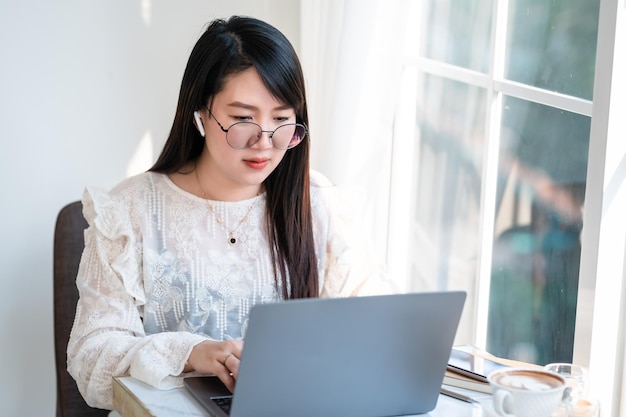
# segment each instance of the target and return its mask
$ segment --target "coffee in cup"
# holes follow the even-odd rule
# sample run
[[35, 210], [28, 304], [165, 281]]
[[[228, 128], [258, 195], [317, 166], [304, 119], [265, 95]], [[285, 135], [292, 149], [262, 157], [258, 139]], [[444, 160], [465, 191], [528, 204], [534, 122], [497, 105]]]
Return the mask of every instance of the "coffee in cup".
[[566, 385], [565, 379], [561, 375], [538, 368], [505, 368], [493, 372], [488, 377], [493, 393], [493, 407], [496, 413], [503, 417], [549, 417], [560, 405]]

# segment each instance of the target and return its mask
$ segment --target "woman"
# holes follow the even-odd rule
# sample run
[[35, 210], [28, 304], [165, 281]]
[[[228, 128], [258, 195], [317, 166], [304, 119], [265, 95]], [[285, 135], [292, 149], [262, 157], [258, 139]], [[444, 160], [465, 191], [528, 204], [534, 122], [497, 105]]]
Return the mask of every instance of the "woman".
[[87, 187], [83, 200], [85, 216], [90, 223], [77, 280], [80, 296], [68, 350], [68, 368], [89, 406], [112, 409], [111, 376], [128, 374], [156, 387], [169, 388], [181, 385], [181, 375], [190, 372], [216, 375], [233, 391], [239, 365], [249, 310], [255, 304], [297, 298], [362, 294], [367, 281], [364, 270], [373, 270], [358, 257], [339, 212], [334, 188], [320, 174], [309, 174], [309, 141], [304, 80], [298, 58], [288, 40], [274, 27], [253, 18], [236, 17], [212, 22], [193, 48], [184, 74], [172, 129], [160, 157], [150, 171], [128, 179], [109, 192]]

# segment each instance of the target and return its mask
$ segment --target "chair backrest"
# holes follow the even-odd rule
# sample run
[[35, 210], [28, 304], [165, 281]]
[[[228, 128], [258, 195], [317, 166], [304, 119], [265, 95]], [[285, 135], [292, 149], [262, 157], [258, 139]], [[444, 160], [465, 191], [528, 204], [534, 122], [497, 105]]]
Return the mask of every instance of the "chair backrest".
[[54, 308], [55, 352], [57, 383], [57, 408], [56, 417], [92, 417], [107, 416], [110, 411], [92, 408], [87, 405], [79, 392], [74, 380], [67, 371], [67, 346], [71, 329], [73, 324], [78, 296], [78, 291], [76, 285], [76, 278], [81, 255], [84, 248], [84, 234], [87, 224], [82, 214], [82, 203], [78, 201], [69, 204], [60, 210], [56, 223], [54, 239], [54, 282], [53, 286]]

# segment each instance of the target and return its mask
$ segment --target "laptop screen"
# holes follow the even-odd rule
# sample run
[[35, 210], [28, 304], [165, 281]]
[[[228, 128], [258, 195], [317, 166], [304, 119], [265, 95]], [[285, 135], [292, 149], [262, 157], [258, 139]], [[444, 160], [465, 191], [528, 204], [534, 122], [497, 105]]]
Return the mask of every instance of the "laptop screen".
[[[435, 407], [465, 299], [465, 292], [429, 292], [346, 298], [293, 300], [256, 306], [252, 308], [230, 415], [234, 417], [269, 415], [296, 415], [300, 417], [330, 415], [367, 417], [426, 413]], [[205, 388], [202, 393], [192, 392], [196, 398], [208, 398], [215, 395]]]

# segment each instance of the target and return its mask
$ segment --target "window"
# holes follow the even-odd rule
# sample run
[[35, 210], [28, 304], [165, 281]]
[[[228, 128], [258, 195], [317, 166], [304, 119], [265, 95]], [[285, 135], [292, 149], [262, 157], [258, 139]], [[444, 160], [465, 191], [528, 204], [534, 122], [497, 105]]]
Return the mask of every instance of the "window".
[[600, 0], [523, 0], [511, 1], [477, 0], [432, 0], [413, 5], [416, 24], [408, 38], [415, 55], [407, 67], [406, 85], [412, 85], [415, 109], [410, 141], [397, 145], [406, 155], [396, 160], [392, 182], [402, 181], [411, 192], [407, 202], [411, 228], [391, 224], [390, 259], [402, 251], [393, 242], [406, 244], [407, 291], [462, 289], [468, 291], [468, 300], [458, 339], [467, 343], [477, 343], [495, 355], [542, 364], [553, 362], [572, 362], [576, 323], [581, 247], [581, 235], [589, 152], [595, 62]]

